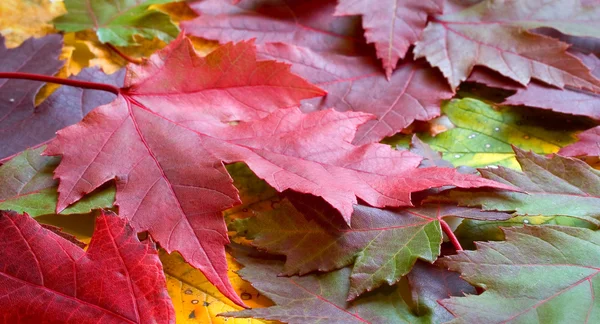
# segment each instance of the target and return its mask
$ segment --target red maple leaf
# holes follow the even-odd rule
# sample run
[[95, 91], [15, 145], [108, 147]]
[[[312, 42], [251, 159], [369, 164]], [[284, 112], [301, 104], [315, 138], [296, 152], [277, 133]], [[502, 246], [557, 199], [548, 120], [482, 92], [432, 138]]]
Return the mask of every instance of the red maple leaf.
[[332, 108], [341, 111], [360, 111], [375, 115], [376, 119], [371, 120], [360, 126], [354, 140], [355, 145], [377, 142], [400, 131], [416, 120], [426, 121], [438, 116], [440, 112], [440, 105], [443, 100], [451, 98], [453, 94], [440, 73], [421, 60], [416, 62], [409, 59], [405, 60], [391, 76], [389, 80], [379, 72], [379, 66], [374, 58], [363, 56], [347, 56], [331, 53], [319, 53], [307, 48], [278, 43], [259, 46], [259, 57], [284, 61], [292, 64], [292, 71], [298, 74], [327, 91], [327, 96], [303, 101], [304, 112]]
[[425, 57], [431, 65], [439, 68], [445, 76], [453, 89], [466, 79], [476, 65], [486, 66], [523, 85], [527, 85], [532, 78], [560, 88], [567, 86], [595, 91], [600, 91], [600, 81], [594, 78], [582, 62], [574, 56], [566, 52], [568, 45], [550, 37], [532, 33], [527, 30], [543, 27], [554, 28], [568, 34], [578, 36], [598, 36], [597, 28], [593, 28], [597, 23], [598, 8], [587, 7], [580, 1], [566, 0], [552, 1], [530, 0], [526, 6], [517, 1], [502, 0], [500, 1], [484, 1], [459, 12], [437, 16], [424, 30], [414, 49], [415, 57]]
[[30, 217], [12, 212], [0, 212], [0, 288], [0, 311], [4, 323], [174, 323], [175, 317], [170, 298], [165, 287], [165, 279], [156, 249], [150, 242], [140, 243], [134, 231], [119, 217], [104, 214], [96, 219], [96, 229], [87, 252], [68, 240], [43, 227]]
[[180, 38], [151, 58], [146, 65], [129, 67], [125, 86], [114, 103], [96, 108], [80, 123], [62, 130], [48, 147], [46, 154], [64, 156], [54, 175], [60, 179], [57, 209], [61, 210], [104, 183], [116, 177], [117, 191], [115, 204], [137, 231], [148, 231], [168, 252], [178, 250], [187, 261], [199, 269], [228, 297], [243, 305], [227, 280], [227, 267], [223, 246], [229, 242], [221, 211], [239, 203], [238, 193], [222, 163], [244, 162], [258, 175], [279, 191], [290, 189], [319, 196], [341, 211], [348, 221], [358, 197], [375, 207], [409, 205], [411, 192], [447, 185], [465, 187], [498, 186], [495, 182], [472, 176], [459, 174], [454, 169], [434, 168], [417, 169], [421, 158], [411, 153], [395, 151], [383, 144], [351, 145], [357, 126], [372, 118], [364, 113], [344, 113], [328, 110], [304, 115], [296, 108], [276, 110], [265, 118], [232, 126], [228, 121], [253, 119], [275, 109], [297, 104], [300, 99], [321, 95], [322, 91], [289, 72], [289, 65], [269, 61], [255, 61], [252, 43], [227, 44], [205, 58], [197, 58], [188, 39]]
[[369, 43], [374, 43], [377, 51], [377, 57], [381, 59], [388, 78], [390, 77], [399, 59], [404, 57], [410, 45], [418, 40], [427, 22], [428, 15], [441, 14], [443, 9], [444, 0], [394, 0], [380, 1], [375, 4], [371, 1], [365, 0], [340, 0], [335, 15], [361, 15], [366, 38]]
[[358, 17], [337, 17], [333, 16], [336, 4], [336, 0], [306, 0], [302, 1], [280, 0], [247, 0], [235, 5], [231, 5], [221, 0], [205, 0], [190, 5], [200, 16], [193, 20], [181, 22], [181, 26], [187, 34], [218, 41], [222, 43], [254, 39], [259, 44], [271, 42], [282, 42], [310, 48], [316, 51], [326, 51], [349, 55], [370, 53], [371, 49], [365, 44]]

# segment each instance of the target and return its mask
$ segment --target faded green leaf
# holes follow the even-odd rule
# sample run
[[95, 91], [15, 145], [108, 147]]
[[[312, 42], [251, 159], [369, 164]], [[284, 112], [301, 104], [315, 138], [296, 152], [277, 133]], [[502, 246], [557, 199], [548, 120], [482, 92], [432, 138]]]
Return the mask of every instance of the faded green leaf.
[[[25, 212], [34, 217], [47, 214], [54, 214], [58, 197], [57, 188], [58, 182], [53, 179], [53, 172], [61, 158], [41, 156], [45, 146], [39, 148], [26, 150], [13, 158], [5, 164], [0, 167], [0, 188], [0, 210], [13, 210], [21, 213]], [[112, 207], [115, 193], [114, 185], [106, 185], [85, 196], [83, 199], [63, 210], [60, 214], [78, 214], [87, 213], [94, 209]]]
[[360, 205], [356, 205], [350, 229], [344, 222], [339, 214], [326, 204], [318, 200], [304, 196], [292, 198], [294, 206], [287, 200], [283, 200], [278, 208], [269, 211], [257, 212], [255, 217], [238, 220], [232, 223], [229, 227], [252, 241], [253, 245], [268, 252], [286, 255], [287, 259], [283, 271], [284, 275], [305, 274], [314, 270], [327, 271], [353, 265], [350, 279], [352, 283], [347, 297], [352, 300], [366, 291], [370, 291], [384, 284], [392, 285], [410, 271], [418, 258], [433, 263], [439, 254], [442, 237], [440, 221], [443, 217], [452, 216], [482, 219], [508, 219], [510, 214], [482, 212], [478, 210], [445, 205], [439, 206], [434, 205], [416, 208], [385, 210]]
[[519, 168], [512, 149], [512, 145], [541, 154], [548, 154], [557, 152], [560, 148], [577, 140], [574, 133], [578, 126], [565, 123], [562, 115], [558, 124], [557, 116], [523, 107], [514, 107], [502, 106], [495, 108], [481, 101], [469, 98], [456, 100], [452, 100], [442, 105], [442, 110], [456, 127], [432, 137], [428, 135], [419, 136], [421, 140], [428, 144], [434, 149], [443, 153], [443, 158], [457, 166], [483, 167], [493, 165], [499, 165], [517, 169]]
[[68, 13], [53, 20], [57, 29], [67, 32], [75, 32], [90, 29], [96, 31], [100, 42], [121, 46], [135, 45], [134, 34], [149, 39], [156, 37], [163, 41], [168, 42], [175, 38], [180, 31], [167, 14], [157, 10], [149, 9], [151, 5], [168, 3], [174, 0], [114, 0], [110, 1], [102, 0], [64, 0]]
[[455, 255], [443, 259], [442, 263], [455, 271], [459, 271], [465, 280], [486, 290], [483, 294], [464, 297], [453, 297], [440, 302], [457, 317], [452, 323], [600, 323], [600, 303], [596, 297], [600, 292], [600, 277], [596, 277], [600, 271], [600, 233], [588, 229], [552, 226], [528, 226], [519, 228], [504, 228], [506, 242], [478, 242], [476, 251], [462, 251]]
[[430, 323], [430, 316], [420, 317], [416, 316], [402, 298], [398, 288], [394, 287], [389, 287], [365, 295], [352, 302], [346, 302], [346, 294], [349, 288], [349, 278], [351, 270], [346, 268], [323, 274], [316, 274], [299, 277], [282, 277], [277, 275], [282, 271], [282, 261], [259, 259], [236, 255], [236, 259], [245, 266], [239, 273], [243, 279], [248, 280], [260, 292], [272, 300], [277, 306], [224, 313], [223, 316], [260, 318], [271, 320], [279, 320], [286, 323], [294, 324], [317, 323], [337, 324], [368, 323]]
[[600, 172], [592, 168], [581, 160], [556, 155], [549, 158], [515, 148], [516, 157], [524, 172], [520, 172], [502, 167], [495, 169], [479, 169], [484, 178], [515, 186], [525, 192], [489, 191], [469, 191], [453, 190], [442, 197], [431, 198], [431, 200], [454, 201], [467, 206], [481, 206], [486, 210], [514, 212], [519, 215], [571, 216], [582, 219], [600, 226]]

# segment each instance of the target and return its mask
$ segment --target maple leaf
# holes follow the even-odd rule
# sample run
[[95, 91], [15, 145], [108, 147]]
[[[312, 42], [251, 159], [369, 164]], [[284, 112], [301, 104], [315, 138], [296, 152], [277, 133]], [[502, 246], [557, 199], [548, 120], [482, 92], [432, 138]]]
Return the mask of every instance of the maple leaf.
[[[600, 217], [600, 171], [595, 170], [581, 160], [555, 155], [551, 159], [531, 152], [526, 152], [514, 147], [515, 155], [524, 172], [520, 172], [502, 167], [495, 169], [479, 169], [484, 178], [516, 186], [523, 190], [523, 193], [496, 191], [477, 191], [469, 192], [453, 190], [447, 194], [447, 198], [467, 206], [481, 206], [486, 210], [490, 210], [515, 212], [519, 215], [558, 215], [576, 217], [598, 225]], [[448, 200], [437, 197], [430, 200]]]
[[[195, 269], [185, 262], [181, 256], [176, 253], [168, 254], [159, 249], [159, 254], [166, 278], [167, 288], [173, 302], [177, 321], [186, 323], [241, 324], [241, 320], [222, 317], [217, 314], [227, 311], [243, 310], [243, 308], [233, 303], [216, 289], [199, 270]], [[247, 305], [253, 308], [271, 306], [274, 305], [268, 298], [258, 292], [247, 282], [241, 279], [237, 272], [242, 267], [227, 252], [228, 275], [236, 291], [240, 294]], [[274, 324], [274, 322], [252, 319], [243, 323], [250, 324], [262, 324], [269, 323]]]
[[365, 144], [379, 141], [398, 132], [409, 125], [415, 120], [428, 120], [440, 114], [440, 105], [443, 100], [451, 98], [453, 94], [439, 73], [421, 61], [415, 62], [408, 60], [399, 66], [388, 81], [379, 71], [378, 63], [372, 57], [352, 57], [330, 53], [319, 53], [306, 48], [283, 44], [267, 44], [258, 48], [259, 57], [284, 61], [292, 64], [292, 71], [302, 76], [327, 91], [326, 97], [303, 101], [303, 110], [308, 111], [334, 108], [339, 111], [360, 111], [374, 114], [377, 118], [360, 126], [354, 140], [354, 144]]
[[171, 41], [179, 35], [179, 30], [168, 15], [158, 10], [149, 9], [150, 5], [164, 4], [173, 0], [117, 0], [113, 1], [95, 0], [64, 0], [67, 13], [53, 20], [54, 26], [59, 30], [67, 32], [74, 32], [92, 29], [96, 32], [100, 41], [104, 43], [109, 43], [119, 46], [135, 45], [134, 34], [150, 39], [156, 37], [165, 42]]
[[[108, 103], [116, 97], [107, 92], [63, 86], [59, 88], [36, 108], [34, 104], [35, 96], [44, 83], [26, 80], [10, 79], [2, 79], [0, 83], [0, 159], [6, 158], [27, 148], [41, 144], [53, 138], [56, 131], [79, 121], [92, 109], [99, 105]], [[13, 72], [36, 73], [48, 75], [54, 75], [63, 64], [58, 58], [62, 47], [62, 37], [58, 35], [49, 35], [39, 39], [29, 39], [16, 49], [7, 49], [4, 44], [0, 45], [0, 72]], [[84, 69], [79, 75], [70, 78], [74, 80], [101, 82], [115, 85], [122, 84], [123, 72], [106, 75], [96, 68]]]
[[319, 321], [338, 324], [361, 323], [430, 323], [428, 316], [421, 317], [415, 316], [401, 296], [400, 288], [394, 287], [372, 293], [368, 296], [363, 296], [353, 302], [346, 302], [346, 294], [349, 287], [350, 268], [345, 268], [323, 274], [316, 274], [300, 277], [284, 277], [278, 276], [282, 267], [282, 261], [253, 258], [236, 253], [235, 258], [245, 267], [238, 272], [243, 279], [247, 280], [262, 294], [273, 300], [277, 306], [232, 312], [228, 312], [220, 315], [241, 318], [249, 317], [280, 321], [291, 324], [313, 323]]
[[545, 154], [556, 153], [560, 148], [576, 141], [574, 131], [590, 126], [574, 122], [564, 126], [565, 115], [559, 116], [535, 109], [520, 107], [494, 106], [472, 98], [463, 99], [454, 99], [442, 105], [442, 111], [452, 124], [452, 128], [435, 136], [424, 134], [419, 134], [421, 140], [430, 145], [435, 150], [442, 152], [444, 158], [457, 166], [462, 165], [474, 167], [484, 167], [490, 165], [498, 165], [518, 169], [519, 165], [516, 160], [512, 147], [514, 145], [524, 150], [531, 150], [539, 154]]
[[194, 20], [182, 22], [181, 25], [187, 34], [218, 41], [222, 43], [254, 39], [259, 44], [271, 42], [281, 42], [310, 48], [316, 51], [326, 51], [349, 55], [372, 53], [365, 44], [358, 17], [334, 17], [336, 0], [309, 0], [301, 1], [279, 0], [247, 0], [235, 5], [229, 5], [223, 0], [206, 0], [191, 4], [192, 8], [200, 15]]
[[161, 271], [162, 267], [155, 248], [151, 242], [140, 243], [135, 233], [123, 219], [106, 213], [97, 219], [95, 232], [87, 252], [51, 231], [45, 229], [30, 217], [12, 212], [0, 212], [0, 300], [0, 310], [6, 322], [62, 322], [95, 323], [100, 320], [107, 323], [174, 323], [173, 309], [165, 287], [165, 279]]
[[[227, 282], [223, 245], [228, 242], [220, 211], [238, 202], [237, 194], [219, 158], [211, 132], [225, 132], [226, 122], [256, 118], [271, 110], [296, 104], [299, 99], [322, 94], [321, 90], [290, 74], [288, 65], [274, 62], [256, 62], [252, 43], [229, 44], [220, 48], [204, 59], [196, 55], [189, 41], [182, 37], [140, 66], [129, 66], [125, 87], [113, 103], [95, 109], [81, 123], [58, 132], [58, 139], [49, 145], [46, 154], [64, 156], [55, 173], [60, 180], [57, 210], [58, 212], [110, 179], [117, 178], [117, 193], [115, 205], [120, 207], [121, 214], [130, 219], [133, 226], [140, 231], [148, 230], [168, 251], [179, 250], [195, 267], [199, 267], [227, 296], [238, 303], [244, 305]], [[188, 159], [193, 156], [203, 160], [192, 165]], [[83, 152], [80, 148], [80, 141], [85, 141], [87, 149]], [[189, 74], [198, 76], [192, 83], [188, 78]], [[111, 155], [114, 161], [106, 160]]]
[[469, 284], [460, 277], [458, 273], [450, 271], [436, 264], [432, 265], [424, 262], [418, 261], [407, 276], [411, 290], [411, 295], [413, 303], [417, 309], [417, 313], [423, 316], [427, 316], [431, 312], [431, 323], [444, 323], [455, 318], [444, 308], [436, 301], [453, 296], [463, 296], [466, 294], [476, 294], [476, 290]]
[[483, 65], [525, 86], [533, 78], [548, 84], [562, 88], [566, 85], [581, 89], [600, 91], [600, 81], [592, 76], [583, 63], [574, 56], [566, 52], [568, 45], [548, 37], [528, 32], [527, 30], [540, 27], [550, 27], [570, 35], [600, 37], [597, 26], [600, 15], [600, 7], [584, 7], [579, 0], [566, 0], [548, 1], [540, 0], [528, 1], [526, 6], [516, 1], [507, 0], [497, 1], [487, 0], [456, 13], [437, 16], [435, 21], [429, 23], [422, 34], [421, 40], [417, 42], [414, 51], [416, 58], [426, 57], [429, 63], [440, 69], [453, 89], [466, 79], [475, 65]]
[[[61, 159], [56, 157], [47, 157], [39, 155], [44, 151], [45, 145], [38, 148], [24, 151], [7, 162], [0, 166], [0, 204], [0, 210], [13, 210], [19, 212], [25, 212], [34, 217], [47, 214], [55, 213], [58, 194], [57, 190], [58, 182], [53, 177], [53, 171]], [[116, 193], [113, 185], [100, 188], [62, 211], [61, 215], [89, 213], [92, 209], [111, 208]]]
[[350, 279], [351, 283], [347, 300], [353, 300], [364, 292], [373, 290], [385, 283], [392, 285], [411, 270], [418, 258], [433, 263], [440, 253], [442, 238], [441, 220], [449, 216], [475, 219], [500, 220], [509, 219], [511, 215], [503, 213], [484, 212], [474, 209], [446, 205], [440, 206], [424, 206], [416, 208], [385, 210], [359, 205], [355, 206], [350, 226], [333, 218], [335, 211], [318, 200], [305, 197], [296, 197], [291, 200], [296, 209], [286, 200], [279, 203], [280, 207], [268, 212], [258, 212], [256, 217], [237, 220], [230, 225], [231, 229], [252, 240], [252, 245], [273, 253], [286, 255], [287, 259], [283, 271], [284, 275], [305, 274], [315, 270], [329, 271], [353, 264]]
[[[558, 112], [587, 116], [596, 119], [600, 119], [600, 95], [585, 90], [571, 89], [567, 87], [564, 89], [556, 89], [533, 81], [526, 89], [518, 89], [517, 93], [508, 98], [502, 103], [512, 105], [523, 105], [548, 109]], [[592, 74], [596, 77], [600, 77], [600, 59], [592, 54], [586, 55], [575, 53], [574, 55], [581, 59], [591, 70]]]
[[557, 153], [565, 156], [600, 156], [600, 127], [595, 127], [585, 131], [577, 135], [579, 141], [563, 148]]
[[374, 43], [377, 51], [377, 57], [381, 59], [386, 75], [389, 79], [399, 59], [404, 57], [410, 45], [418, 40], [427, 22], [428, 15], [441, 14], [443, 10], [444, 0], [389, 0], [384, 2], [380, 1], [375, 6], [371, 1], [361, 0], [340, 0], [336, 9], [335, 15], [361, 15], [366, 38], [369, 43]]
[[528, 226], [520, 228], [503, 228], [506, 238], [506, 242], [477, 242], [477, 251], [462, 251], [458, 254], [444, 258], [442, 263], [453, 270], [462, 272], [460, 276], [472, 284], [485, 288], [485, 292], [479, 296], [455, 297], [441, 301], [442, 305], [454, 314], [457, 318], [449, 323], [487, 323], [530, 322], [534, 323], [559, 322], [594, 323], [600, 321], [600, 311], [595, 300], [595, 287], [598, 283], [600, 248], [600, 236], [598, 232], [586, 229], [551, 226]]
[[[221, 211], [239, 203], [237, 192], [222, 163], [244, 162], [258, 175], [279, 191], [290, 189], [322, 197], [349, 219], [358, 196], [373, 206], [410, 205], [410, 192], [447, 185], [465, 187], [498, 186], [493, 182], [469, 175], [458, 174], [452, 169], [434, 168], [416, 169], [421, 158], [410, 153], [393, 151], [387, 145], [373, 144], [358, 147], [350, 144], [357, 126], [368, 120], [369, 116], [359, 113], [341, 113], [331, 110], [304, 115], [296, 108], [277, 110], [263, 119], [232, 126], [228, 122], [255, 118], [275, 109], [297, 104], [300, 99], [321, 95], [322, 91], [290, 73], [288, 65], [269, 61], [256, 62], [252, 43], [227, 44], [204, 58], [197, 58], [189, 41], [181, 37], [140, 66], [129, 66], [125, 86], [114, 103], [96, 108], [80, 123], [59, 131], [56, 139], [48, 146], [46, 154], [64, 156], [54, 175], [60, 179], [57, 212], [80, 199], [82, 195], [116, 177], [117, 191], [115, 204], [136, 230], [149, 232], [168, 252], [179, 250], [186, 260], [199, 269], [228, 297], [238, 304], [244, 305], [227, 281], [225, 256], [223, 246], [229, 242]], [[197, 76], [192, 83], [188, 75]], [[80, 150], [83, 141], [86, 149]]]

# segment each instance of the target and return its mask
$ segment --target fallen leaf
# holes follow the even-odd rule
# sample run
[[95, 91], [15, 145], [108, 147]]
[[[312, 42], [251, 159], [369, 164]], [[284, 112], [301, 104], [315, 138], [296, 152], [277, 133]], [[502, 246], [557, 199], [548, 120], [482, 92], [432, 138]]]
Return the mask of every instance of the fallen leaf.
[[352, 57], [329, 53], [318, 53], [306, 48], [283, 44], [269, 44], [259, 47], [260, 57], [284, 61], [292, 64], [292, 71], [298, 74], [327, 91], [327, 96], [303, 101], [304, 112], [333, 108], [339, 111], [361, 111], [375, 115], [377, 118], [360, 126], [353, 142], [357, 144], [363, 144], [377, 142], [400, 131], [411, 124], [415, 120], [428, 120], [439, 115], [441, 102], [452, 97], [453, 93], [444, 81], [442, 76], [422, 61], [415, 62], [408, 60], [400, 65], [388, 81], [379, 71], [379, 67], [376, 61], [370, 57]]
[[549, 158], [514, 148], [517, 160], [524, 172], [520, 172], [502, 167], [495, 169], [479, 169], [484, 178], [519, 187], [525, 192], [483, 191], [469, 192], [453, 190], [447, 194], [447, 198], [468, 206], [481, 206], [486, 210], [490, 210], [514, 212], [519, 215], [569, 216], [583, 219], [596, 225], [600, 225], [600, 171], [595, 170], [581, 160], [555, 155]]
[[280, 321], [291, 324], [313, 323], [317, 320], [326, 323], [339, 324], [362, 323], [429, 323], [430, 318], [426, 316], [421, 318], [413, 314], [410, 308], [402, 298], [398, 288], [394, 287], [372, 293], [368, 296], [363, 296], [353, 302], [346, 302], [346, 296], [349, 285], [350, 268], [345, 268], [323, 274], [316, 274], [300, 277], [282, 277], [278, 276], [283, 264], [279, 261], [260, 259], [236, 255], [236, 260], [245, 266], [239, 273], [243, 279], [247, 280], [260, 292], [275, 302], [276, 306], [224, 313], [223, 316], [229, 316], [241, 318], [249, 317]]
[[51, 20], [58, 16], [62, 15], [66, 12], [62, 1], [34, 0], [2, 0], [0, 3], [0, 32], [5, 39], [6, 46], [10, 48], [17, 47], [31, 37], [42, 37], [54, 31]]
[[[53, 178], [53, 172], [61, 159], [57, 157], [48, 157], [39, 155], [44, 151], [45, 145], [39, 148], [26, 150], [0, 166], [0, 204], [0, 210], [13, 210], [21, 213], [25, 212], [34, 217], [55, 213], [58, 196], [58, 181]], [[89, 213], [92, 209], [108, 208], [112, 207], [116, 190], [113, 185], [105, 185], [62, 211], [60, 215]]]
[[579, 127], [585, 127], [574, 122], [570, 125], [564, 123], [564, 117], [546, 114], [530, 109], [507, 107], [494, 107], [481, 101], [469, 98], [453, 100], [444, 104], [441, 109], [455, 127], [434, 137], [426, 134], [420, 135], [420, 139], [431, 146], [434, 150], [442, 152], [444, 158], [457, 166], [483, 167], [491, 165], [500, 165], [516, 169], [520, 168], [512, 148], [512, 144], [525, 150], [532, 150], [537, 153], [544, 154], [556, 153], [560, 148], [569, 144], [576, 140], [574, 133]]
[[[231, 311], [242, 310], [243, 308], [233, 303], [217, 290], [200, 271], [187, 264], [178, 253], [167, 254], [161, 249], [159, 253], [164, 270], [169, 294], [173, 302], [177, 323], [242, 324], [276, 323], [257, 320], [242, 320], [216, 316], [221, 313]], [[257, 291], [248, 283], [240, 278], [236, 273], [241, 267], [230, 254], [226, 254], [228, 266], [228, 276], [234, 288], [249, 307], [256, 308], [265, 307], [273, 305], [269, 299]]]
[[181, 26], [187, 34], [212, 40], [217, 40], [222, 43], [254, 39], [258, 44], [282, 42], [310, 48], [316, 51], [327, 51], [350, 55], [371, 53], [370, 49], [365, 45], [359, 17], [334, 17], [336, 0], [309, 0], [301, 1], [279, 0], [245, 0], [237, 5], [229, 4], [225, 1], [219, 0], [207, 0], [192, 3], [191, 6], [200, 16], [194, 20], [182, 22]]
[[[497, 186], [493, 182], [469, 175], [457, 174], [454, 169], [433, 168], [415, 169], [422, 158], [407, 152], [397, 152], [384, 145], [372, 144], [359, 147], [350, 144], [357, 126], [371, 117], [360, 113], [341, 113], [330, 110], [303, 115], [297, 108], [281, 109], [298, 104], [301, 99], [322, 95], [321, 90], [289, 72], [289, 65], [270, 61], [256, 61], [253, 44], [246, 42], [222, 46], [204, 58], [197, 58], [189, 41], [181, 37], [141, 65], [129, 65], [125, 86], [114, 103], [96, 108], [80, 123], [59, 131], [58, 136], [48, 147], [46, 154], [64, 156], [54, 175], [60, 179], [57, 212], [62, 210], [105, 182], [116, 178], [117, 191], [115, 204], [136, 230], [149, 232], [168, 252], [179, 251], [188, 262], [201, 270], [220, 291], [239, 305], [244, 304], [228, 283], [223, 245], [229, 243], [221, 212], [239, 202], [237, 192], [222, 163], [244, 162], [258, 175], [279, 191], [290, 189], [321, 196], [342, 212], [348, 221], [358, 197], [375, 206], [410, 205], [410, 192], [446, 185], [465, 187]], [[229, 123], [260, 118], [271, 112], [266, 118], [233, 126]], [[84, 141], [86, 150], [80, 149]]]
[[[511, 96], [504, 101], [504, 104], [513, 105], [523, 105], [548, 109], [558, 112], [586, 116], [600, 120], [600, 95], [584, 90], [571, 89], [567, 87], [564, 89], [559, 89], [544, 85], [533, 81], [526, 89], [519, 89], [515, 95]], [[584, 64], [590, 68], [592, 73], [596, 77], [600, 77], [600, 59], [592, 54], [587, 55], [579, 54], [574, 54], [584, 62]]]
[[486, 290], [483, 294], [464, 297], [453, 297], [440, 303], [458, 318], [449, 323], [504, 323], [508, 322], [533, 323], [557, 322], [592, 323], [600, 321], [600, 314], [595, 297], [600, 254], [600, 237], [598, 232], [585, 229], [551, 226], [528, 226], [520, 228], [504, 228], [506, 242], [477, 242], [477, 251], [462, 251], [443, 260], [444, 265], [455, 271], [459, 271], [465, 280]]
[[[114, 95], [107, 92], [64, 86], [59, 88], [38, 106], [34, 106], [34, 100], [37, 92], [44, 83], [15, 79], [2, 79], [0, 85], [0, 159], [8, 157], [29, 147], [33, 147], [48, 141], [54, 137], [56, 131], [79, 121], [92, 109], [99, 105], [107, 103], [114, 99]], [[58, 35], [49, 35], [43, 38], [28, 40], [19, 47], [14, 49], [6, 49], [0, 45], [0, 72], [14, 72], [35, 73], [49, 75], [54, 75], [63, 64], [57, 59], [62, 46], [62, 38]], [[108, 76], [96, 69], [86, 69], [76, 76], [70, 78], [75, 80], [99, 82], [115, 85], [122, 84], [123, 73], [119, 73]]]
[[416, 44], [414, 50], [415, 58], [426, 57], [431, 65], [439, 68], [445, 76], [453, 89], [466, 79], [476, 65], [485, 66], [523, 85], [527, 85], [532, 78], [560, 88], [567, 86], [595, 91], [600, 91], [600, 80], [594, 78], [582, 62], [574, 56], [566, 52], [568, 45], [548, 37], [528, 32], [528, 28], [551, 27], [572, 35], [600, 37], [600, 28], [595, 27], [600, 19], [600, 7], [583, 7], [579, 0], [559, 0], [555, 1], [531, 0], [525, 6], [516, 1], [503, 0], [499, 1], [487, 0], [459, 12], [440, 16], [426, 26], [421, 38]]
[[459, 277], [458, 273], [450, 271], [436, 264], [432, 265], [424, 262], [418, 261], [414, 266], [412, 270], [407, 276], [412, 292], [411, 296], [418, 314], [422, 316], [431, 316], [431, 323], [444, 323], [455, 318], [444, 308], [436, 301], [453, 296], [463, 296], [466, 294], [476, 294], [475, 288]]
[[0, 212], [0, 230], [3, 234], [0, 239], [0, 297], [3, 301], [0, 305], [0, 311], [7, 322], [64, 322], [91, 323], [101, 321], [109, 323], [174, 323], [173, 309], [166, 290], [162, 267], [155, 248], [151, 242], [140, 243], [134, 232], [123, 219], [107, 213], [97, 219], [95, 233], [87, 252], [67, 240], [44, 228], [26, 214], [22, 215], [12, 212]]
[[163, 4], [173, 0], [152, 0], [140, 1], [118, 0], [114, 1], [94, 0], [63, 0], [68, 12], [52, 21], [58, 30], [66, 32], [76, 32], [90, 29], [95, 31], [101, 43], [110, 43], [117, 46], [135, 45], [134, 35], [139, 35], [150, 40], [156, 37], [165, 42], [169, 42], [177, 37], [179, 30], [168, 15], [160, 11], [149, 9], [150, 5]]
[[440, 246], [442, 242], [442, 232], [440, 221], [445, 217], [451, 216], [455, 217], [494, 220], [507, 219], [512, 216], [504, 213], [480, 212], [479, 210], [446, 205], [438, 206], [434, 205], [403, 209], [385, 210], [359, 205], [355, 206], [350, 226], [341, 221], [332, 208], [316, 199], [300, 198], [296, 197], [291, 200], [296, 209], [286, 200], [282, 201], [279, 207], [271, 211], [256, 213], [255, 217], [238, 220], [229, 225], [231, 229], [251, 240], [252, 245], [271, 253], [287, 255], [282, 275], [302, 275], [314, 271], [329, 271], [352, 265], [351, 282], [347, 299], [351, 300], [386, 283], [391, 286], [410, 271], [418, 258], [433, 263], [440, 253]]
[[458, 226], [455, 232], [456, 236], [463, 242], [468, 244], [462, 246], [468, 249], [473, 249], [476, 247], [469, 242], [482, 241], [501, 241], [506, 239], [502, 230], [503, 227], [507, 227], [528, 225], [532, 226], [543, 225], [543, 226], [552, 225], [586, 228], [596, 230], [599, 226], [584, 220], [572, 217], [564, 216], [546, 216], [541, 215], [537, 216], [516, 216], [504, 221], [493, 221], [465, 220]]
[[418, 40], [427, 22], [428, 15], [442, 14], [444, 0], [394, 0], [380, 1], [375, 5], [369, 0], [340, 0], [336, 9], [335, 15], [361, 15], [366, 39], [369, 43], [374, 43], [377, 53], [377, 57], [382, 60], [383, 66], [389, 79], [399, 60], [404, 57], [410, 45]]
[[595, 127], [585, 131], [577, 135], [579, 141], [563, 148], [557, 153], [561, 155], [574, 157], [575, 156], [600, 156], [600, 127]]

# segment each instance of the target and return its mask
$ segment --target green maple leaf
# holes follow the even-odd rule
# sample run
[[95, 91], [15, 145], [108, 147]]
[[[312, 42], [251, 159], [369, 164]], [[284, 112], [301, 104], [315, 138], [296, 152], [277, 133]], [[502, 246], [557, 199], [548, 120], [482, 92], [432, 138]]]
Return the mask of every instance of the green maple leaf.
[[[320, 201], [303, 196], [294, 198], [294, 206], [287, 200], [281, 201], [279, 207], [270, 211], [256, 211], [256, 217], [237, 220], [230, 224], [230, 228], [246, 238], [253, 239], [252, 244], [257, 247], [273, 253], [287, 255], [287, 260], [283, 271], [284, 275], [305, 274], [315, 270], [328, 271], [353, 264], [350, 277], [351, 286], [347, 295], [350, 300], [385, 283], [390, 285], [399, 281], [402, 276], [410, 272], [418, 258], [431, 263], [437, 259], [442, 241], [441, 219], [448, 216], [479, 219], [510, 219], [510, 214], [484, 212], [474, 209], [444, 205], [440, 206], [433, 205], [416, 208], [409, 208], [386, 210], [356, 205], [350, 229], [345, 223], [337, 221], [342, 219], [330, 207]], [[302, 213], [293, 207], [298, 206]]]
[[[0, 210], [12, 210], [22, 213], [26, 212], [33, 217], [55, 213], [58, 195], [57, 190], [58, 183], [53, 177], [53, 172], [61, 158], [39, 155], [44, 151], [45, 146], [35, 149], [29, 149], [16, 156], [0, 167], [0, 205]], [[110, 208], [113, 204], [115, 193], [114, 185], [101, 187], [81, 200], [65, 209], [61, 214], [78, 214], [87, 213], [94, 209], [105, 208]]]
[[560, 148], [576, 141], [574, 131], [579, 127], [576, 123], [566, 126], [562, 117], [560, 127], [552, 126], [551, 114], [521, 107], [495, 107], [475, 99], [467, 98], [458, 100], [449, 101], [442, 106], [442, 110], [455, 127], [434, 137], [427, 135], [420, 136], [421, 140], [428, 144], [435, 150], [442, 152], [445, 160], [452, 162], [455, 166], [464, 165], [474, 167], [484, 167], [490, 165], [499, 165], [519, 169], [511, 144], [541, 154], [548, 154], [557, 152]]
[[322, 274], [316, 274], [299, 277], [282, 277], [277, 275], [281, 272], [282, 265], [281, 261], [253, 258], [236, 254], [236, 260], [246, 266], [238, 272], [244, 279], [250, 281], [257, 290], [277, 304], [276, 306], [224, 313], [219, 315], [241, 318], [251, 317], [272, 320], [278, 320], [291, 324], [318, 323], [350, 324], [357, 323], [431, 323], [431, 314], [420, 317], [414, 314], [402, 297], [399, 287], [390, 287], [363, 296], [352, 302], [346, 301], [346, 294], [349, 288], [350, 267]]
[[588, 229], [552, 226], [528, 226], [520, 228], [504, 228], [506, 242], [477, 242], [477, 251], [465, 251], [446, 258], [441, 261], [452, 270], [461, 272], [461, 277], [473, 284], [487, 290], [479, 296], [455, 297], [441, 301], [441, 304], [457, 317], [452, 323], [600, 323], [600, 304], [595, 297], [600, 293], [600, 280], [597, 276], [600, 271], [600, 233]]
[[90, 29], [95, 30], [101, 42], [121, 46], [135, 45], [134, 34], [149, 39], [156, 37], [163, 41], [168, 42], [175, 38], [179, 32], [179, 28], [173, 23], [168, 15], [157, 10], [149, 9], [151, 5], [168, 3], [173, 0], [115, 0], [111, 1], [103, 0], [64, 0], [68, 13], [54, 20], [55, 27], [59, 30], [67, 32], [75, 32]]

